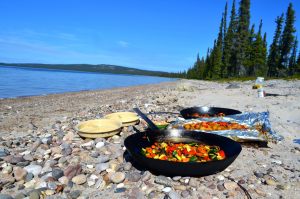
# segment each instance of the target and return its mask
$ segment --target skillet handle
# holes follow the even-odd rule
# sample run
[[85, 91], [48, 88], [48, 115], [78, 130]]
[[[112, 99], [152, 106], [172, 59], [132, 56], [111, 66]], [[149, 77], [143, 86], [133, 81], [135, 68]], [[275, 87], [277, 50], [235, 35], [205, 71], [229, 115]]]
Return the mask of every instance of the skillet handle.
[[158, 131], [159, 129], [145, 114], [141, 112], [139, 108], [133, 108], [134, 111], [146, 121], [149, 126], [150, 129], [154, 131]]

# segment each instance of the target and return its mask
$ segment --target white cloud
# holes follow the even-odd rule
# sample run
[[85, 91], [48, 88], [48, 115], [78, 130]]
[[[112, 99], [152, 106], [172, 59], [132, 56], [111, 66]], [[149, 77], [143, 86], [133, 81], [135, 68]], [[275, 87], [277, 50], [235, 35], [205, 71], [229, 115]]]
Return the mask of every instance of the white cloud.
[[120, 44], [120, 46], [125, 48], [128, 47], [129, 43], [125, 41], [120, 40], [120, 41], [117, 42], [119, 46]]

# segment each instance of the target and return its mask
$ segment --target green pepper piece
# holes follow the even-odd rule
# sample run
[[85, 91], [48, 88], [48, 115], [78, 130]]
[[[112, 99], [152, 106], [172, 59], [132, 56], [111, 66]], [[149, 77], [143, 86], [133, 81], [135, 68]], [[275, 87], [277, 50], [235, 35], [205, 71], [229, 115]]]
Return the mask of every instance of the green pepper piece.
[[175, 149], [172, 154], [174, 157], [177, 155], [177, 151]]
[[189, 162], [193, 162], [197, 161], [198, 158], [196, 156], [192, 156], [189, 161]]

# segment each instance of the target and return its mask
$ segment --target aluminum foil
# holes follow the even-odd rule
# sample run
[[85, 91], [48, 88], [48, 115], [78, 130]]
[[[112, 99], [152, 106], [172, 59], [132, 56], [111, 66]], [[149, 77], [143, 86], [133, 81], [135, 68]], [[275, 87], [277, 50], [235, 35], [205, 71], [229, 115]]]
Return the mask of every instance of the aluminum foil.
[[240, 124], [247, 125], [250, 129], [242, 130], [226, 130], [210, 131], [206, 131], [200, 130], [204, 132], [212, 133], [228, 137], [234, 140], [241, 142], [255, 141], [266, 142], [277, 142], [283, 140], [283, 137], [272, 130], [271, 125], [269, 119], [269, 112], [264, 112], [256, 113], [250, 112], [246, 112], [241, 114], [223, 117], [218, 117], [202, 118], [187, 120], [180, 118], [175, 122], [168, 126], [168, 128], [176, 128], [183, 129], [183, 124], [187, 123], [207, 121], [213, 121], [232, 122], [236, 122]]

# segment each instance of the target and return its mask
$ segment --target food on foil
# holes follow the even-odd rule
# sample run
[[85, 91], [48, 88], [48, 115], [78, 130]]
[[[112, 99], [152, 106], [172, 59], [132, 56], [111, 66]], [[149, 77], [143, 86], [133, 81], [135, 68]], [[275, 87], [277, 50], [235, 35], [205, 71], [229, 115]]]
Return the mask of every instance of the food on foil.
[[183, 124], [183, 128], [187, 130], [200, 130], [209, 131], [228, 130], [244, 130], [249, 128], [245, 125], [234, 122], [223, 122], [205, 121], [201, 121], [203, 122], [199, 122], [187, 123]]
[[177, 143], [155, 142], [152, 146], [148, 147], [142, 149], [141, 153], [148, 158], [178, 162], [206, 162], [216, 160], [223, 160], [226, 156], [224, 151], [219, 148], [221, 147], [215, 146], [211, 146], [202, 144], [194, 143]]
[[211, 116], [208, 114], [194, 113], [190, 114], [187, 114], [188, 117], [198, 118], [202, 118], [217, 117], [223, 117], [226, 115], [223, 113], [214, 114], [213, 116]]

